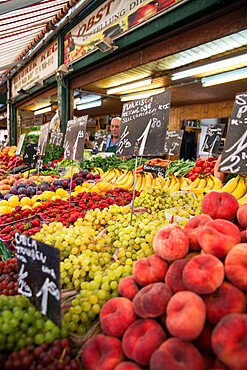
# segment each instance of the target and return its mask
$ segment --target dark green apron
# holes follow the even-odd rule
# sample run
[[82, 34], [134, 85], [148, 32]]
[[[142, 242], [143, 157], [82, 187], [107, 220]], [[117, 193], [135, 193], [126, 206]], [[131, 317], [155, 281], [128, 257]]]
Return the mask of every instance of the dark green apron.
[[106, 152], [111, 152], [116, 154], [117, 145], [113, 145], [115, 146], [109, 146], [106, 150]]

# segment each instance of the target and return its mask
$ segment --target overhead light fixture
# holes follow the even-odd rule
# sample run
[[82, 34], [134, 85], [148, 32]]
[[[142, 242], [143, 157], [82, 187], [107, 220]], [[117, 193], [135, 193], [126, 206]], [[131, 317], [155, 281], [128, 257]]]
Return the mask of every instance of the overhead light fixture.
[[101, 99], [87, 103], [77, 105], [77, 110], [83, 110], [92, 108], [101, 106], [102, 104], [102, 99]]
[[136, 100], [144, 98], [148, 98], [149, 97], [166, 91], [165, 87], [163, 87], [161, 88], [144, 91], [137, 93], [132, 94], [123, 96], [121, 97], [121, 101], [125, 102], [128, 101]]
[[46, 113], [52, 111], [52, 106], [48, 106], [41, 109], [37, 109], [39, 110], [34, 111], [34, 115], [38, 115], [44, 113]]
[[114, 45], [114, 41], [108, 36], [107, 36], [100, 41], [95, 44], [96, 47], [102, 52], [113, 51], [117, 49], [119, 47]]
[[87, 94], [89, 95], [82, 96], [79, 98], [77, 98], [73, 101], [75, 101], [77, 105], [80, 104], [88, 103], [93, 101], [101, 99], [101, 96], [92, 94]]
[[122, 85], [112, 88], [108, 90], [107, 89], [107, 94], [113, 94], [121, 92], [127, 91], [140, 87], [147, 86], [153, 83], [153, 78], [151, 78], [151, 77], [144, 80], [137, 81], [132, 83], [127, 83], [129, 84]]
[[176, 80], [192, 76], [198, 75], [203, 73], [217, 71], [217, 70], [229, 67], [233, 67], [239, 64], [246, 63], [247, 61], [247, 53], [240, 55], [226, 59], [201, 66], [189, 69], [175, 73], [171, 75], [171, 81]]
[[227, 72], [222, 73], [215, 75], [206, 77], [201, 79], [202, 86], [205, 87], [216, 85], [238, 80], [242, 79], [247, 78], [247, 66], [246, 68], [242, 68]]

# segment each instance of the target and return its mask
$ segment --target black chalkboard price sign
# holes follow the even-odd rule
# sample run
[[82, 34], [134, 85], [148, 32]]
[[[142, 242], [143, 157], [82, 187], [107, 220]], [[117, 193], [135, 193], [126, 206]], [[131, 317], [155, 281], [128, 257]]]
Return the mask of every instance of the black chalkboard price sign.
[[76, 160], [80, 161], [83, 159], [83, 155], [85, 142], [85, 136], [88, 117], [87, 115], [79, 118], [76, 118], [72, 120], [68, 121], [66, 133], [64, 143], [64, 159], [67, 160]]
[[169, 117], [169, 112], [171, 97], [171, 91], [162, 93], [149, 97], [151, 98], [142, 99], [126, 103], [123, 106], [120, 129], [118, 144], [116, 152], [116, 156], [140, 156], [144, 155], [157, 156], [164, 154], [164, 143]]
[[182, 140], [184, 132], [183, 130], [173, 130], [169, 131], [166, 131], [166, 134], [164, 148], [164, 153], [168, 155], [177, 155], [177, 157], [180, 153], [180, 150], [182, 142]]
[[45, 154], [48, 137], [49, 131], [49, 127], [50, 123], [45, 123], [47, 124], [42, 125], [40, 131], [39, 139], [38, 144], [38, 150], [37, 154], [40, 156], [44, 156]]
[[160, 176], [165, 177], [166, 171], [166, 167], [164, 166], [159, 166], [144, 164], [143, 167], [143, 171], [146, 172], [151, 172], [155, 174]]
[[60, 251], [56, 248], [31, 238], [23, 234], [17, 233], [15, 234], [16, 244], [17, 261], [18, 271], [18, 293], [27, 296], [37, 309], [39, 310], [57, 325], [61, 328], [60, 285]]
[[63, 133], [56, 132], [52, 132], [50, 136], [50, 139], [49, 144], [53, 145], [54, 143], [56, 146], [60, 146], [62, 145]]
[[225, 144], [219, 168], [219, 171], [226, 172], [243, 174], [247, 174], [247, 92], [243, 92], [236, 95], [231, 118], [230, 124], [228, 130]]
[[206, 152], [213, 153], [217, 153], [221, 140], [224, 131], [225, 125], [223, 124], [218, 124], [214, 125], [209, 125], [207, 128], [205, 137], [204, 142], [202, 146], [201, 151]]
[[25, 145], [25, 149], [23, 158], [23, 162], [28, 164], [35, 163], [36, 163], [37, 159], [37, 144], [32, 143], [28, 143]]
[[94, 144], [94, 148], [92, 149], [102, 152], [104, 152], [106, 148], [107, 138], [107, 134], [105, 132], [98, 130], [95, 134]]

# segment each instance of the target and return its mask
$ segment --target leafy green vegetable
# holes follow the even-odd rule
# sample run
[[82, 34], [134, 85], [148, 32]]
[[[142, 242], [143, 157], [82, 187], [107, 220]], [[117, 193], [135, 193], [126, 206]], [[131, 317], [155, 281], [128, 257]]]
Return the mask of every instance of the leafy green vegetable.
[[167, 166], [165, 179], [168, 179], [169, 175], [169, 173], [173, 173], [176, 177], [179, 174], [185, 177], [186, 176], [187, 176], [189, 171], [196, 165], [196, 161], [188, 160], [180, 159], [182, 160], [171, 161], [168, 166]]

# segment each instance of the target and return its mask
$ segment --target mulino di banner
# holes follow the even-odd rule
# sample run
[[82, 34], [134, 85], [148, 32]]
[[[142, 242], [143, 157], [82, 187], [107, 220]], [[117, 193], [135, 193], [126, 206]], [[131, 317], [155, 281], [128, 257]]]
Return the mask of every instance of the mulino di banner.
[[85, 55], [89, 52], [95, 49], [95, 44], [107, 36], [113, 37], [120, 36], [130, 29], [133, 29], [141, 23], [154, 16], [158, 13], [162, 13], [173, 7], [173, 5], [184, 2], [184, 0], [107, 0], [92, 13], [84, 19], [69, 32], [64, 36], [64, 63], [69, 63]]

